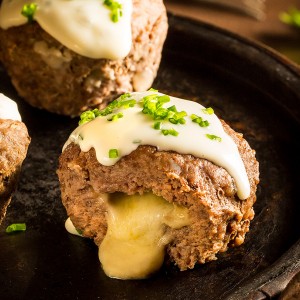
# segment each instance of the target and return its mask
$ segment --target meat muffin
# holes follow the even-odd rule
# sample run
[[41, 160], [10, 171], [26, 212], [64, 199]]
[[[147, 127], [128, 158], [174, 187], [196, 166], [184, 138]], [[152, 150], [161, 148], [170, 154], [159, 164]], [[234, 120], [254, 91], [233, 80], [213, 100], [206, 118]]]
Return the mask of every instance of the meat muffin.
[[[126, 91], [141, 91], [150, 87], [157, 73], [161, 57], [162, 48], [167, 32], [167, 20], [166, 11], [162, 0], [122, 0], [118, 1], [80, 0], [34, 1], [31, 7], [26, 0], [2, 0], [2, 5], [0, 11], [0, 61], [5, 67], [18, 93], [33, 106], [45, 109], [57, 113], [67, 115], [77, 115], [88, 108], [95, 107], [103, 107], [110, 101]], [[35, 21], [27, 22], [27, 18]], [[62, 13], [68, 9], [68, 14]]]
[[230, 247], [242, 244], [254, 216], [253, 205], [256, 199], [256, 188], [259, 181], [258, 163], [255, 158], [255, 153], [242, 136], [216, 117], [212, 108], [205, 108], [197, 103], [167, 96], [154, 91], [126, 94], [114, 101], [104, 110], [89, 111], [82, 114], [80, 125], [70, 136], [60, 157], [58, 173], [61, 187], [62, 201], [70, 218], [67, 224], [74, 226], [82, 236], [92, 238], [99, 247], [99, 257], [105, 272], [108, 276], [126, 279], [146, 277], [161, 266], [166, 251], [169, 258], [182, 270], [191, 269], [198, 263], [204, 263], [216, 259], [216, 254], [225, 251]]
[[26, 126], [21, 120], [20, 114], [19, 114], [16, 103], [6, 97], [2, 94], [0, 94], [0, 223], [1, 223], [6, 213], [7, 207], [11, 201], [12, 195], [16, 187], [19, 175], [23, 161], [26, 157], [28, 146], [30, 142]]

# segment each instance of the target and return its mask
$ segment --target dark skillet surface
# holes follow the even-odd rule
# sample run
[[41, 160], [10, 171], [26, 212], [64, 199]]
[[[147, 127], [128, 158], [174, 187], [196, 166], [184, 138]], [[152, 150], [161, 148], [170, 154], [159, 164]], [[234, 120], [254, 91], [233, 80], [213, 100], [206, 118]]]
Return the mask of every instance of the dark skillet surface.
[[[56, 173], [58, 156], [65, 141], [79, 120], [55, 115], [30, 107], [18, 97], [5, 72], [0, 68], [0, 90], [17, 101], [24, 121], [27, 125], [32, 139], [28, 155], [24, 163], [18, 189], [9, 208], [6, 219], [0, 227], [0, 299], [213, 299], [266, 299], [279, 293], [293, 274], [300, 270], [300, 232], [299, 202], [298, 189], [299, 185], [300, 121], [300, 72], [291, 63], [269, 50], [229, 33], [208, 25], [170, 16], [170, 28], [159, 73], [153, 86], [162, 92], [199, 101], [206, 106], [212, 106], [218, 114], [236, 130], [243, 133], [250, 144], [257, 152], [257, 158], [260, 162], [261, 182], [258, 189], [255, 207], [256, 215], [244, 244], [218, 256], [218, 260], [185, 272], [179, 272], [176, 267], [166, 263], [160, 272], [150, 279], [138, 281], [122, 281], [107, 278], [102, 271], [97, 256], [97, 248], [92, 241], [69, 235], [64, 229], [66, 214], [60, 200], [60, 193]], [[26, 222], [28, 230], [24, 233], [7, 235], [4, 230], [9, 223]]]

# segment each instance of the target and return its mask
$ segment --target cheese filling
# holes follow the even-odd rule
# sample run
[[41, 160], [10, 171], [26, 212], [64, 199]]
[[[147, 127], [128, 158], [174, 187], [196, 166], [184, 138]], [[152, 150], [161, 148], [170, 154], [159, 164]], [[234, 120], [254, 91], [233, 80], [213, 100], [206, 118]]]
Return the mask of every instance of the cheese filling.
[[172, 237], [166, 233], [167, 226], [177, 229], [189, 224], [188, 209], [186, 208], [171, 204], [162, 198], [149, 193], [142, 195], [134, 195], [130, 196], [120, 193], [109, 194], [107, 220], [108, 227], [107, 233], [99, 248], [99, 256], [104, 272], [110, 277], [122, 279], [141, 279], [150, 275], [161, 267], [164, 259], [165, 245], [171, 241]]
[[96, 59], [104, 58], [111, 59], [120, 59], [125, 57], [130, 52], [132, 40], [131, 33], [131, 24], [132, 4], [132, 0], [119, 0], [118, 2], [122, 7], [122, 14], [117, 22], [112, 21], [110, 9], [104, 4], [104, 0], [37, 0], [33, 1], [23, 0], [3, 0], [0, 11], [0, 28], [7, 29], [11, 27], [23, 25], [27, 23], [28, 19], [21, 13], [24, 6], [30, 3], [36, 4], [37, 8], [33, 15], [33, 19], [50, 35], [66, 47], [83, 56]]

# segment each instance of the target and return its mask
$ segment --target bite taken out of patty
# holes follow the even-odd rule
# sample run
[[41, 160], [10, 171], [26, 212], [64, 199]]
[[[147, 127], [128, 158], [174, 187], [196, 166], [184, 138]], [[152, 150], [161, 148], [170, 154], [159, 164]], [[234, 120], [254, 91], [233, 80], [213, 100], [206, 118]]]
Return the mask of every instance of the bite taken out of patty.
[[42, 29], [36, 21], [20, 26], [10, 28], [6, 30], [0, 29], [0, 61], [4, 66], [11, 78], [13, 84], [20, 96], [33, 106], [47, 110], [55, 113], [74, 116], [89, 108], [98, 107], [102, 108], [109, 102], [124, 92], [144, 90], [148, 89], [156, 76], [160, 62], [162, 49], [168, 29], [166, 10], [162, 0], [133, 0], [132, 27], [132, 45], [130, 53], [123, 59], [114, 60], [104, 59], [91, 59], [75, 53], [61, 44]]
[[233, 140], [237, 146], [248, 176], [250, 185], [250, 196], [244, 200], [238, 199], [236, 183], [226, 170], [205, 159], [199, 158], [186, 154], [181, 154], [171, 151], [158, 151], [156, 147], [144, 145], [139, 147], [128, 155], [123, 157], [112, 166], [101, 165], [97, 160], [94, 147], [87, 152], [81, 151], [80, 147], [73, 143], [69, 144], [60, 156], [58, 174], [61, 186], [62, 201], [75, 227], [86, 237], [94, 239], [95, 243], [100, 246], [107, 232], [107, 202], [103, 199], [102, 194], [120, 192], [128, 195], [150, 193], [160, 196], [168, 202], [187, 208], [190, 221], [188, 225], [176, 229], [166, 226], [164, 230], [168, 238], [168, 243], [165, 248], [168, 256], [181, 270], [192, 269], [197, 262], [201, 264], [216, 259], [216, 253], [226, 251], [228, 247], [241, 245], [244, 241], [245, 235], [249, 230], [250, 221], [254, 218], [253, 204], [256, 200], [256, 190], [259, 179], [259, 165], [255, 158], [255, 151], [251, 149], [241, 134], [237, 133], [222, 121], [223, 129]]

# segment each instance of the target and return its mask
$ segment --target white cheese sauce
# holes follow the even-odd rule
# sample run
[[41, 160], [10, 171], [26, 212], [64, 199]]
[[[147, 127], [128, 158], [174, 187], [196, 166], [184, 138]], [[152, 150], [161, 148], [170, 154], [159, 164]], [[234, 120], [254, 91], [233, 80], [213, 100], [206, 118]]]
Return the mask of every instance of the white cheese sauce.
[[17, 104], [12, 100], [4, 95], [5, 94], [0, 93], [0, 119], [9, 119], [14, 120], [21, 121], [21, 117], [18, 110]]
[[[232, 139], [224, 130], [221, 122], [215, 114], [209, 115], [203, 111], [204, 107], [198, 103], [173, 97], [170, 97], [170, 102], [164, 104], [165, 109], [175, 104], [177, 111], [184, 111], [187, 113], [186, 124], [172, 124], [166, 120], [162, 122], [162, 129], [174, 129], [178, 132], [178, 136], [167, 135], [163, 135], [161, 130], [155, 130], [153, 127], [154, 120], [149, 116], [142, 113], [143, 106], [139, 103], [145, 96], [153, 94], [164, 95], [151, 91], [131, 93], [131, 98], [136, 100], [137, 104], [133, 107], [125, 109], [120, 108], [113, 113], [123, 112], [123, 117], [115, 121], [108, 121], [110, 115], [97, 117], [93, 120], [78, 127], [70, 136], [64, 147], [73, 142], [79, 145], [82, 151], [86, 152], [93, 148], [95, 149], [97, 159], [102, 165], [109, 166], [113, 165], [122, 157], [129, 154], [133, 151], [140, 145], [148, 145], [155, 146], [162, 151], [175, 151], [182, 154], [190, 154], [196, 157], [206, 159], [221, 167], [225, 168], [234, 179], [238, 190], [237, 194], [240, 199], [245, 199], [249, 197], [250, 193], [250, 186], [245, 167], [236, 145]], [[201, 127], [190, 119], [191, 114], [196, 114], [209, 122], [209, 127]], [[109, 149], [117, 149], [119, 156], [116, 158], [109, 158]], [[220, 137], [221, 141], [211, 139], [206, 136], [208, 134]]]
[[[95, 59], [105, 58], [108, 59], [120, 59], [125, 57], [130, 52], [132, 40], [131, 33], [131, 24], [132, 4], [132, 0], [121, 0], [117, 1], [122, 5], [122, 15], [117, 22], [113, 22], [111, 18], [111, 11], [108, 7], [104, 5], [104, 0], [36, 0], [32, 2], [37, 3], [37, 9], [33, 17], [44, 30], [66, 47], [83, 56]], [[21, 13], [23, 6], [31, 2], [27, 0], [3, 0], [0, 11], [0, 28], [7, 29], [11, 27], [26, 24], [28, 20]]]
[[72, 221], [71, 220], [69, 216], [65, 222], [65, 229], [71, 234], [76, 235], [82, 237], [82, 236], [75, 227]]

